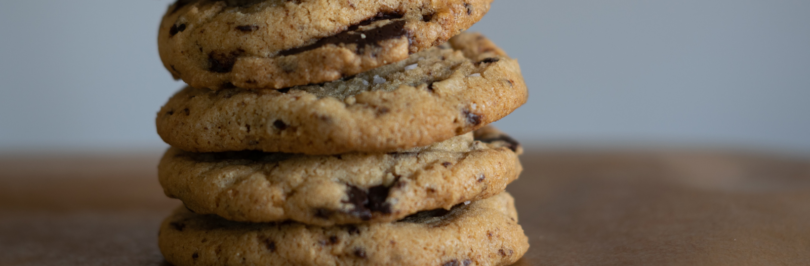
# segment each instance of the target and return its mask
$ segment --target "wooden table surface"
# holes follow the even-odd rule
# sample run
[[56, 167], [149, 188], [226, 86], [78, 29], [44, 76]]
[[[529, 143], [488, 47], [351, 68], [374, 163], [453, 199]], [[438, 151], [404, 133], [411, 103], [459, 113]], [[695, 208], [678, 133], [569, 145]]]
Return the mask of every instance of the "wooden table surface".
[[[523, 155], [525, 170], [521, 178], [509, 187], [516, 199], [522, 225], [530, 239], [531, 249], [517, 265], [810, 265], [810, 159], [691, 151], [647, 152], [575, 152], [558, 150]], [[165, 265], [156, 243], [158, 224], [180, 202], [164, 198], [156, 177], [156, 166], [160, 153], [138, 155], [0, 156], [0, 265]]]

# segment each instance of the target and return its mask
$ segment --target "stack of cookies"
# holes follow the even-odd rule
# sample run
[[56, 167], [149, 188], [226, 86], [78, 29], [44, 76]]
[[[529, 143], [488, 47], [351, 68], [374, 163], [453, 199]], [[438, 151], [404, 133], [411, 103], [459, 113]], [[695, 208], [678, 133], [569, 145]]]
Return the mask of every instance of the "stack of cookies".
[[167, 70], [190, 85], [176, 93], [159, 111], [156, 120], [159, 135], [171, 146], [159, 164], [159, 179], [167, 196], [180, 199], [185, 204], [163, 222], [159, 235], [159, 246], [166, 259], [176, 266], [191, 265], [508, 265], [518, 260], [528, 249], [528, 240], [519, 224], [512, 197], [503, 190], [522, 172], [518, 156], [523, 150], [516, 141], [488, 124], [504, 117], [526, 102], [528, 93], [517, 63], [481, 34], [461, 33], [487, 13], [493, 0], [178, 0], [166, 12], [159, 30], [159, 52]]

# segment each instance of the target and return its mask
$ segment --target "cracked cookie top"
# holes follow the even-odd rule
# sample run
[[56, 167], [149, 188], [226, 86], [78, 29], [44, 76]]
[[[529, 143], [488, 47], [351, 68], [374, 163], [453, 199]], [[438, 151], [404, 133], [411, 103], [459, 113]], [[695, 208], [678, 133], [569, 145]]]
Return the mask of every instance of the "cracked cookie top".
[[278, 90], [225, 89], [217, 91], [187, 87], [176, 94], [159, 111], [156, 120], [159, 135], [170, 145], [190, 152], [217, 152], [251, 150], [319, 155], [353, 152], [388, 152], [430, 145], [477, 129], [502, 118], [526, 102], [528, 93], [517, 63], [481, 34], [463, 33], [451, 39], [448, 43], [412, 55], [407, 59], [340, 80], [321, 84], [300, 86]]
[[305, 223], [326, 226], [337, 224], [372, 222], [389, 222], [403, 218], [419, 211], [441, 208], [448, 209], [455, 205], [490, 197], [503, 191], [508, 184], [517, 178], [522, 169], [518, 157], [523, 148], [513, 139], [490, 126], [458, 137], [426, 147], [389, 153], [354, 153], [320, 156], [249, 151], [216, 153], [193, 153], [170, 147], [159, 164], [159, 179], [166, 195], [182, 200], [189, 209], [200, 214], [214, 214], [233, 221], [265, 222], [293, 220]]
[[165, 66], [176, 79], [182, 79], [192, 87], [218, 89], [235, 87], [253, 89], [277, 89], [300, 85], [332, 81], [406, 59], [409, 55], [443, 43], [480, 20], [489, 9], [492, 0], [266, 0], [232, 0], [224, 1], [202, 0], [180, 0], [170, 6], [163, 18], [158, 35], [159, 52]]

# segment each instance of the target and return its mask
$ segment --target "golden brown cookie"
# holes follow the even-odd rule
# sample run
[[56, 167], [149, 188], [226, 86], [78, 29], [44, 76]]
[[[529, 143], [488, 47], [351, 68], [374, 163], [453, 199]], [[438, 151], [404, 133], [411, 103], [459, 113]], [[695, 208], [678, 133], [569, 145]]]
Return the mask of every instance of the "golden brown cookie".
[[182, 79], [192, 87], [215, 89], [235, 87], [255, 89], [276, 89], [308, 84], [332, 81], [406, 59], [411, 54], [443, 43], [480, 20], [489, 9], [492, 0], [282, 0], [233, 0], [223, 1], [201, 0], [181, 0], [170, 6], [161, 23], [158, 40], [159, 52], [165, 66], [175, 78]]
[[449, 211], [441, 210], [423, 212], [393, 223], [383, 223], [326, 227], [321, 227], [292, 222], [255, 224], [228, 221], [218, 217], [195, 214], [184, 208], [179, 209], [162, 223], [159, 235], [159, 247], [166, 259], [175, 266], [198, 265], [353, 265], [434, 265], [454, 266], [469, 265], [509, 265], [517, 261], [528, 249], [528, 240], [517, 220], [513, 199], [507, 192], [467, 205], [462, 204]]
[[200, 214], [215, 214], [232, 221], [266, 222], [293, 220], [309, 224], [325, 226], [354, 223], [394, 221], [420, 211], [441, 208], [448, 209], [457, 204], [486, 198], [502, 192], [508, 184], [516, 179], [522, 170], [518, 157], [522, 150], [517, 142], [494, 129], [484, 128], [474, 141], [472, 132], [428, 147], [392, 153], [353, 153], [334, 156], [326, 155], [321, 156], [255, 152], [191, 153], [172, 148], [166, 152], [159, 166], [159, 178], [166, 195], [182, 200], [189, 209]]
[[464, 33], [453, 38], [446, 44], [412, 55], [409, 59], [368, 71], [347, 79], [316, 85], [302, 86], [281, 90], [224, 89], [217, 91], [187, 87], [173, 96], [157, 115], [156, 122], [159, 135], [170, 145], [190, 152], [215, 152], [253, 150], [318, 155], [354, 152], [387, 152], [430, 145], [480, 128], [507, 115], [526, 102], [528, 95], [517, 61], [509, 57], [482, 35]]

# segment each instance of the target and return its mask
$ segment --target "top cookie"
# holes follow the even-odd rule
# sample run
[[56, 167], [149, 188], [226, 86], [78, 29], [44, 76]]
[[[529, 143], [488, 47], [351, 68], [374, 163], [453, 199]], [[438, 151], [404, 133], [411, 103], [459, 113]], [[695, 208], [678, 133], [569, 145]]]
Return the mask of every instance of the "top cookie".
[[216, 89], [236, 86], [250, 89], [281, 88], [336, 80], [408, 58], [410, 54], [441, 44], [474, 24], [489, 10], [492, 0], [446, 0], [442, 1], [422, 0], [238, 0], [217, 1], [204, 0], [177, 0], [163, 17], [158, 36], [159, 52], [165, 66], [175, 78], [182, 79], [192, 87]]
[[412, 55], [409, 59], [365, 72], [351, 78], [317, 85], [300, 86], [282, 90], [262, 90], [228, 89], [216, 91], [188, 87], [175, 94], [156, 116], [158, 134], [170, 145], [191, 152], [214, 152], [252, 150], [320, 155], [354, 152], [374, 152], [379, 153], [425, 146], [478, 129], [507, 115], [527, 101], [528, 94], [517, 61], [508, 57], [488, 39], [479, 34], [463, 33], [451, 39], [448, 43]]

